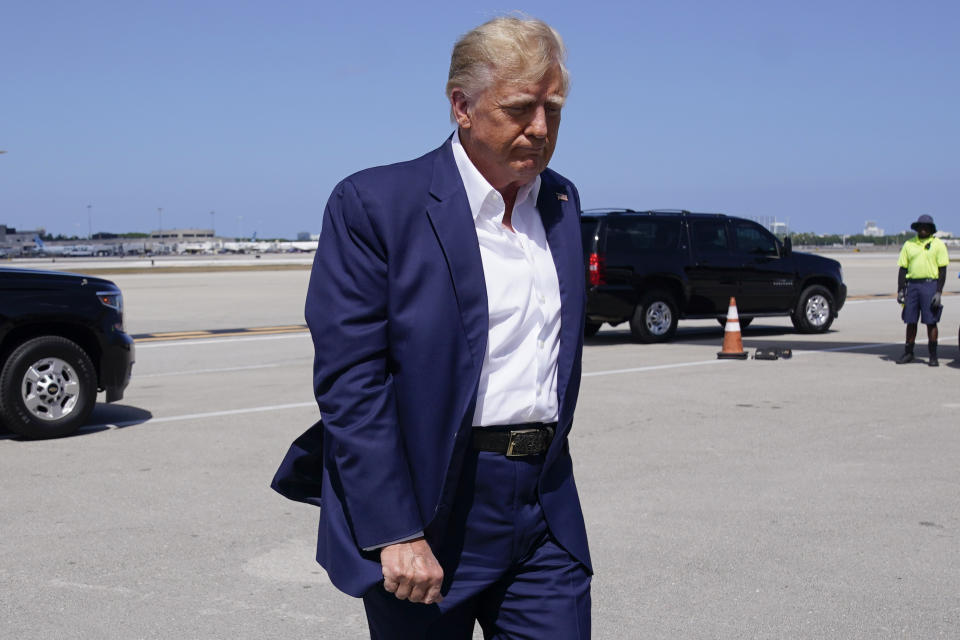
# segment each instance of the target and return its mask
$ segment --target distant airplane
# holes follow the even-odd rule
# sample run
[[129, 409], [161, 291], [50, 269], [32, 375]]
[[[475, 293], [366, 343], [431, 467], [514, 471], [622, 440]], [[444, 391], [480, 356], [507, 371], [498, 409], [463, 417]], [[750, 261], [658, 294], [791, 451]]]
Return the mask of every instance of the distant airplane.
[[[33, 250], [36, 254], [45, 255], [56, 253], [62, 253], [62, 251], [54, 251], [54, 248], [52, 246], [49, 251], [43, 240], [39, 236], [38, 234], [34, 234], [33, 241], [35, 246]], [[57, 249], [61, 249], [58, 246]]]
[[60, 255], [74, 257], [85, 257], [94, 256], [97, 252], [89, 245], [81, 245], [47, 246], [37, 233], [33, 239], [35, 246], [34, 251], [40, 255], [50, 255], [55, 256]]

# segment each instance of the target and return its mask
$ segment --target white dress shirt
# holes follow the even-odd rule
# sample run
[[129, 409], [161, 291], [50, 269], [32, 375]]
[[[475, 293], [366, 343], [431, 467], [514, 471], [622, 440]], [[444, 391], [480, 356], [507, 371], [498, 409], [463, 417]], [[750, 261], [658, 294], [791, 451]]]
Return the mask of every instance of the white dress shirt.
[[[559, 281], [536, 203], [540, 186], [540, 176], [520, 189], [511, 216], [512, 231], [502, 225], [505, 208], [503, 198], [486, 180], [471, 162], [455, 132], [452, 141], [454, 157], [465, 187], [475, 226], [480, 249], [488, 302], [489, 326], [487, 349], [482, 367], [473, 426], [492, 426], [533, 422], [555, 422], [558, 414], [557, 365], [559, 350], [560, 306]], [[422, 537], [422, 531], [401, 539], [363, 549], [369, 551]]]
[[473, 422], [473, 426], [491, 426], [532, 422], [552, 422], [557, 420], [558, 408], [557, 383], [557, 363], [559, 351], [560, 307], [559, 282], [541, 218], [536, 206], [541, 181], [539, 177], [519, 190], [511, 216], [512, 231], [503, 225], [505, 203], [500, 193], [492, 187], [470, 160], [456, 133], [452, 140], [453, 154], [464, 185], [475, 225], [481, 255], [488, 302], [489, 331]]

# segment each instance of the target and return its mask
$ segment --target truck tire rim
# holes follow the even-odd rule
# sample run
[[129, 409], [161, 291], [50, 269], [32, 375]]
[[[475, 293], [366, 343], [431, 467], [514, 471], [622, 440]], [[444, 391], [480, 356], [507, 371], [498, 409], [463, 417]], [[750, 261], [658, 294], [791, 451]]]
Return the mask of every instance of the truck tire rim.
[[672, 321], [672, 314], [669, 306], [663, 302], [655, 302], [647, 308], [645, 315], [645, 325], [652, 335], [664, 335], [670, 328]]
[[830, 309], [829, 303], [825, 297], [821, 295], [813, 295], [807, 300], [805, 308], [805, 315], [810, 324], [817, 327], [823, 326], [829, 317]]
[[24, 374], [21, 387], [21, 399], [26, 409], [32, 416], [45, 421], [55, 421], [70, 415], [75, 409], [79, 398], [80, 388], [79, 378], [73, 368], [66, 362], [58, 358], [49, 357], [39, 360], [32, 364]]

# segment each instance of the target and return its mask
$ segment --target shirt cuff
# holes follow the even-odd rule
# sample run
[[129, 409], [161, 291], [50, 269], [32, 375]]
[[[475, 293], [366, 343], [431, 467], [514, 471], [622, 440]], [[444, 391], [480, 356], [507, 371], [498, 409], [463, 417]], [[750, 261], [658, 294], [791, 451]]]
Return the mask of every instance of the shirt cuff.
[[362, 550], [368, 552], [378, 550], [390, 545], [405, 542], [423, 537], [425, 532], [421, 531], [405, 537], [378, 545], [363, 548]]

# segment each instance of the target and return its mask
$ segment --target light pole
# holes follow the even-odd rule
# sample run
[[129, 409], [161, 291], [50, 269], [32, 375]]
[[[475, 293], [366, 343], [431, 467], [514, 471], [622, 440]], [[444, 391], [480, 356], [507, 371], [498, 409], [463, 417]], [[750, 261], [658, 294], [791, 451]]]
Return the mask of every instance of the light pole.
[[91, 211], [92, 205], [88, 204], [87, 206], [88, 218], [88, 241], [92, 240], [92, 216]]
[[215, 211], [210, 211], [211, 221], [211, 228], [212, 234], [215, 238]]
[[161, 246], [163, 245], [162, 222], [162, 211], [163, 211], [162, 207], [158, 207], [157, 212], [158, 210], [158, 227], [159, 225], [158, 235]]

